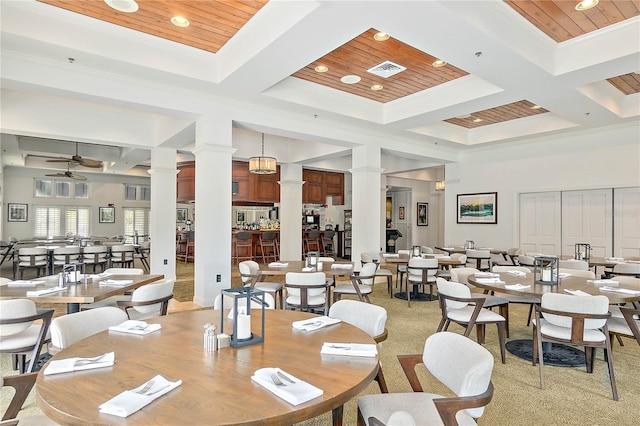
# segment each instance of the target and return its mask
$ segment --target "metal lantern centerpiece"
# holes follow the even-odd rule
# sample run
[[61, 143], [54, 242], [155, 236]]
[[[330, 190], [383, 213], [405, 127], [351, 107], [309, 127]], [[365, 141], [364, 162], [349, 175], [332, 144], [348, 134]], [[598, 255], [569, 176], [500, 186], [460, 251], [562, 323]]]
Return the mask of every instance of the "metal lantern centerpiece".
[[464, 247], [466, 249], [475, 249], [475, 242], [472, 240], [467, 240]]
[[306, 257], [306, 266], [311, 268], [316, 269], [319, 261], [319, 252], [317, 251], [308, 251]]
[[415, 245], [413, 245], [411, 251], [411, 257], [421, 257], [421, 246]]
[[534, 277], [534, 284], [554, 285], [558, 284], [559, 277], [558, 270], [559, 262], [557, 257], [547, 257], [542, 256], [534, 258], [534, 271], [533, 269]]
[[[220, 330], [224, 333], [225, 311], [225, 307], [224, 303], [226, 296], [233, 299], [233, 304], [231, 314], [233, 322], [233, 332], [231, 336], [231, 347], [237, 347], [246, 346], [252, 344], [264, 342], [265, 328], [265, 307], [268, 305], [265, 300], [265, 292], [251, 287], [238, 287], [240, 288], [223, 289], [222, 292]], [[261, 333], [258, 335], [252, 332], [252, 318], [259, 316], [261, 327], [260, 326]], [[260, 309], [251, 309], [251, 305], [252, 301], [259, 305]]]
[[591, 248], [590, 244], [586, 243], [576, 243], [575, 246], [575, 259], [578, 260], [583, 260], [588, 262], [590, 258], [590, 254]]

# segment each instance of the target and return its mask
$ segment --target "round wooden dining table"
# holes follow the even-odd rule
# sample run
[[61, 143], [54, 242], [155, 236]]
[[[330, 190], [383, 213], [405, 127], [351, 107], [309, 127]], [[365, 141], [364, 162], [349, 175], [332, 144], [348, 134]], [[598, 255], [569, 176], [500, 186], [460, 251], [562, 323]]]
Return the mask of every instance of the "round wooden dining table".
[[[329, 355], [320, 355], [323, 342], [376, 343], [370, 336], [358, 328], [344, 322], [309, 332], [292, 329], [292, 322], [313, 317], [310, 313], [280, 310], [266, 310], [264, 342], [236, 348], [227, 347], [208, 353], [203, 346], [204, 323], [220, 324], [220, 311], [201, 310], [178, 313], [152, 319], [147, 322], [162, 324], [162, 329], [144, 336], [105, 331], [75, 343], [54, 356], [54, 360], [75, 357], [91, 357], [111, 351], [115, 351], [115, 364], [111, 367], [44, 376], [45, 364], [36, 381], [38, 404], [47, 416], [62, 424], [147, 424], [151, 425], [242, 424], [282, 425], [292, 424], [333, 410], [335, 424], [341, 424], [343, 404], [362, 392], [378, 373], [378, 358]], [[141, 385], [159, 373], [169, 381], [182, 380], [182, 385], [162, 396], [129, 417], [123, 418], [99, 413], [99, 405], [124, 391]], [[323, 390], [323, 395], [295, 407], [251, 380], [253, 373], [262, 367], [276, 367]], [[260, 324], [252, 323], [252, 331], [260, 334]], [[232, 329], [231, 323], [225, 320], [225, 332]]]

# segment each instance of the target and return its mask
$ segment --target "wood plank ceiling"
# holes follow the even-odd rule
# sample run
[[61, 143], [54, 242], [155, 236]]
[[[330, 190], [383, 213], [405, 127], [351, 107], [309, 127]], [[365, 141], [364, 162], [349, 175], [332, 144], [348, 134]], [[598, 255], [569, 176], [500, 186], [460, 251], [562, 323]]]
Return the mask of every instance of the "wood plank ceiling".
[[[439, 67], [432, 66], [437, 58], [390, 37], [387, 41], [376, 41], [373, 37], [379, 29], [372, 28], [294, 73], [292, 76], [381, 103], [387, 103], [467, 75], [467, 72], [449, 64]], [[38, 0], [44, 3], [196, 48], [215, 53], [254, 15], [266, 4], [268, 0], [216, 0], [206, 1], [180, 0], [138, 0], [139, 10], [135, 13], [122, 13], [111, 8], [102, 0]], [[633, 17], [640, 15], [640, 0], [601, 0], [594, 8], [584, 11], [575, 11], [575, 1], [561, 0], [504, 0], [510, 7], [528, 21], [555, 41], [560, 43]], [[445, 121], [468, 129], [548, 112], [543, 108], [537, 107], [527, 100], [517, 102], [471, 113], [469, 117], [453, 117]], [[632, 73], [607, 79], [611, 84], [626, 95], [640, 92], [640, 75]], [[366, 71], [386, 61], [391, 61], [408, 69], [387, 78], [374, 75]], [[186, 28], [175, 27], [170, 21], [173, 16], [181, 16], [190, 20], [190, 26]], [[362, 78], [357, 84], [344, 84], [340, 79], [347, 75], [356, 75]], [[327, 66], [326, 72], [318, 72], [314, 69], [320, 65]]]

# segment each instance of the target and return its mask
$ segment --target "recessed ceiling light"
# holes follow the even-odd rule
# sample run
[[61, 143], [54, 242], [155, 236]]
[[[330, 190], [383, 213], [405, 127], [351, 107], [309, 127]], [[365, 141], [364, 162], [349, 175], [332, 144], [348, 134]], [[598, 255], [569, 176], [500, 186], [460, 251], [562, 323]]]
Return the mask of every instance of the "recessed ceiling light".
[[534, 105], [529, 108], [535, 110], [537, 109], [539, 109], [543, 108], [539, 105]]
[[171, 18], [171, 23], [176, 26], [181, 27], [188, 27], [190, 24], [189, 20], [183, 17], [179, 16], [175, 16]]
[[582, 11], [584, 11], [592, 8], [596, 6], [599, 2], [599, 0], [582, 0], [575, 6], [575, 10]]
[[466, 119], [471, 117], [471, 114], [463, 114], [458, 116], [457, 116], [454, 118], [461, 119]]
[[112, 8], [118, 11], [128, 13], [132, 13], [138, 11], [139, 7], [135, 0], [104, 0], [107, 5]]
[[448, 63], [442, 60], [438, 59], [432, 63], [432, 66], [436, 68], [445, 66]]
[[371, 90], [378, 91], [383, 89], [383, 85], [379, 84], [375, 84], [371, 86]]
[[355, 84], [359, 82], [360, 82], [361, 79], [362, 78], [356, 75], [346, 75], [341, 78], [341, 82], [345, 83], [346, 84]]
[[315, 67], [315, 71], [319, 73], [323, 73], [328, 71], [328, 67], [323, 65], [320, 65]]
[[477, 118], [473, 120], [474, 123], [478, 123], [483, 121], [482, 119], [478, 118]]
[[379, 41], [385, 41], [389, 39], [390, 38], [389, 34], [383, 32], [379, 32], [374, 35], [374, 40]]

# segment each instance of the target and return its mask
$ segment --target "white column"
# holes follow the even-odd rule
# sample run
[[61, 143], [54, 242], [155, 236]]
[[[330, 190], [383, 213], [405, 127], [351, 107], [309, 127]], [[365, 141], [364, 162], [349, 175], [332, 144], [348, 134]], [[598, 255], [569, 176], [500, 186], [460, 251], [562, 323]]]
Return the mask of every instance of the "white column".
[[196, 159], [195, 174], [195, 218], [194, 222], [195, 240], [194, 302], [201, 306], [212, 306], [215, 298], [223, 288], [231, 288], [231, 262], [232, 156], [235, 151], [232, 147], [232, 121], [227, 117], [218, 116], [214, 118], [206, 117], [199, 119], [196, 124], [196, 147], [193, 151]]
[[298, 164], [282, 164], [280, 167], [281, 174], [280, 187], [280, 258], [283, 260], [300, 260], [302, 248], [302, 224], [301, 220], [302, 204], [302, 166]]
[[350, 170], [352, 177], [352, 260], [358, 265], [362, 251], [378, 253], [381, 247], [381, 229], [382, 224], [381, 211], [381, 174], [383, 170], [381, 166], [381, 153], [380, 148], [367, 145], [363, 145], [352, 149], [352, 166]]
[[175, 232], [176, 214], [176, 177], [177, 173], [176, 162], [176, 150], [168, 148], [154, 148], [151, 152], [151, 168], [148, 172], [151, 177], [151, 223], [150, 234], [152, 247], [151, 251], [150, 268], [152, 274], [164, 274], [165, 278], [176, 278]]

